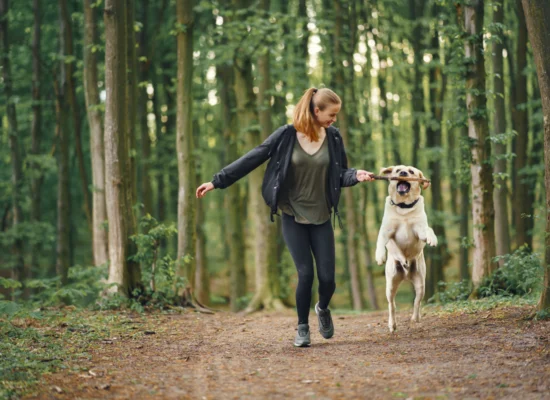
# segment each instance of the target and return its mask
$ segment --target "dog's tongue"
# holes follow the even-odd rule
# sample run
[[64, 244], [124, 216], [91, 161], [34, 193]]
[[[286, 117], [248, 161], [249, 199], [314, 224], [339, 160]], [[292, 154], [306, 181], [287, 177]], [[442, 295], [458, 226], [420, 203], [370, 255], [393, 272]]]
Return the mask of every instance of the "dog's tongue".
[[408, 189], [408, 187], [406, 183], [399, 183], [397, 187], [397, 190], [401, 192], [406, 192]]

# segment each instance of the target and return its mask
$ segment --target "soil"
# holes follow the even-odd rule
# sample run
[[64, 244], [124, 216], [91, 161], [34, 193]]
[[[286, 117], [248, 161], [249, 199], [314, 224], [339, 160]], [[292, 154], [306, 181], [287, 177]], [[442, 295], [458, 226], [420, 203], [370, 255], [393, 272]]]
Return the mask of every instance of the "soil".
[[550, 321], [533, 321], [526, 318], [533, 309], [524, 307], [500, 307], [478, 313], [426, 311], [421, 323], [409, 325], [410, 312], [402, 311], [397, 315], [398, 331], [391, 335], [387, 328], [387, 312], [352, 314], [333, 313], [336, 334], [331, 340], [324, 340], [317, 331], [317, 320], [313, 311], [310, 317], [312, 345], [308, 348], [293, 347], [296, 319], [294, 312], [278, 313], [263, 312], [245, 316], [222, 312], [211, 315], [189, 312], [173, 315], [158, 315], [149, 325], [136, 323], [136, 334], [98, 340], [89, 350], [92, 359], [79, 362], [80, 372], [65, 371], [45, 376], [37, 394], [25, 398], [48, 399], [354, 399], [550, 399]]

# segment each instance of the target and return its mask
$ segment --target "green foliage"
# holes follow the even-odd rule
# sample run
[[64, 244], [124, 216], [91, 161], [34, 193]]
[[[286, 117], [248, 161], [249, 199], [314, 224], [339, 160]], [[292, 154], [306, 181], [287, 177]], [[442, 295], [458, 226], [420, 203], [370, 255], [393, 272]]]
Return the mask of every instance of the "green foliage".
[[[136, 300], [130, 303], [130, 308], [137, 311], [143, 311], [143, 305], [153, 306], [162, 308], [167, 304], [174, 304], [176, 296], [175, 290], [185, 284], [185, 282], [178, 282], [175, 276], [176, 260], [169, 254], [162, 256], [160, 254], [160, 247], [162, 242], [177, 234], [177, 230], [174, 224], [167, 225], [161, 224], [149, 214], [141, 218], [139, 226], [142, 233], [130, 237], [137, 244], [137, 253], [129, 258], [140, 263], [142, 270], [142, 280], [149, 283], [146, 288], [144, 293], [140, 293], [135, 296]], [[188, 256], [184, 256], [181, 261], [185, 262]]]
[[97, 300], [101, 293], [107, 286], [107, 266], [83, 266], [77, 265], [69, 268], [68, 275], [68, 284], [59, 288], [59, 277], [28, 280], [24, 283], [29, 288], [33, 289], [30, 302], [46, 306], [57, 305], [63, 303], [84, 307], [94, 304]]
[[[468, 280], [463, 280], [459, 282], [439, 282], [439, 286], [441, 291], [438, 294], [438, 299], [441, 304], [446, 304], [451, 302], [462, 301], [466, 301], [470, 295], [472, 291], [472, 283]], [[428, 300], [428, 302], [432, 302], [433, 298]]]
[[498, 295], [502, 296], [527, 295], [540, 290], [540, 285], [542, 281], [543, 270], [541, 262], [538, 254], [530, 252], [525, 245], [511, 254], [498, 257], [494, 260], [504, 260], [504, 265], [498, 269], [490, 276], [485, 278], [480, 285], [478, 292], [481, 297], [486, 297]]

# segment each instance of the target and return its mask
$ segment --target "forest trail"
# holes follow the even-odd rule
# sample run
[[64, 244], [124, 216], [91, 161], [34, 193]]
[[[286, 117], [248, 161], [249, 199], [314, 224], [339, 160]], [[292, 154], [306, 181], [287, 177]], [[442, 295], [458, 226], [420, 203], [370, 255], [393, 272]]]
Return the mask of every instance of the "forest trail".
[[499, 307], [471, 314], [440, 312], [427, 308], [422, 323], [409, 326], [410, 311], [398, 312], [398, 333], [390, 334], [387, 329], [387, 312], [348, 314], [333, 313], [336, 333], [332, 340], [324, 340], [317, 331], [317, 319], [313, 311], [310, 315], [312, 346], [308, 348], [295, 348], [292, 343], [295, 333], [295, 313], [257, 313], [245, 317], [223, 312], [210, 315], [187, 312], [183, 314], [129, 317], [127, 324], [132, 325], [133, 333], [96, 341], [90, 349], [91, 359], [80, 362], [81, 372], [65, 371], [45, 376], [38, 395], [26, 397], [40, 399], [369, 399], [413, 398], [418, 399], [550, 399], [550, 321], [533, 321], [524, 319], [533, 309], [524, 307]]

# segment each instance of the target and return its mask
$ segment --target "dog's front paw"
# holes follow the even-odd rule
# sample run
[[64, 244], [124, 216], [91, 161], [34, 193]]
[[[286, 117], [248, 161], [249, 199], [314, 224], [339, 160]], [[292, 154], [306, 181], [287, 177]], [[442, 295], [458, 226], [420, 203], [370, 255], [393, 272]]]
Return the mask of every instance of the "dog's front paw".
[[378, 248], [377, 247], [375, 256], [377, 264], [379, 265], [383, 265], [385, 263], [386, 259], [386, 249], [384, 248]]
[[437, 238], [433, 232], [428, 232], [427, 237], [427, 244], [434, 247], [435, 246], [437, 246], [438, 242]]

